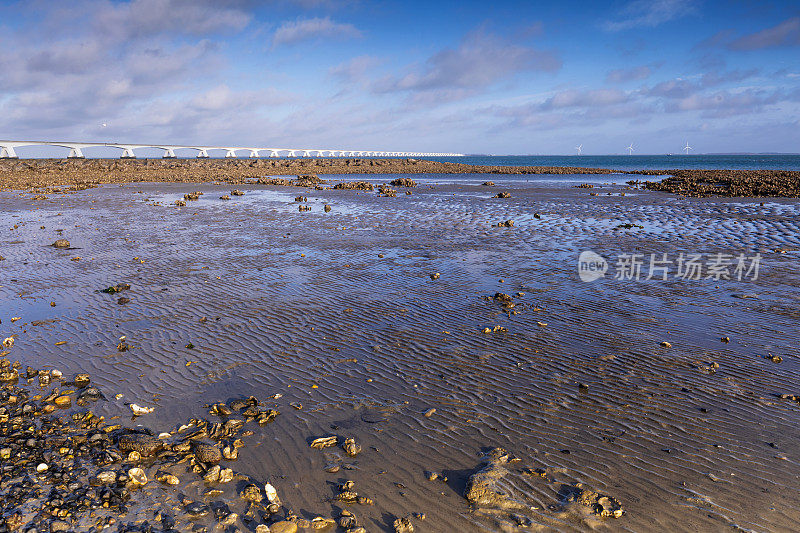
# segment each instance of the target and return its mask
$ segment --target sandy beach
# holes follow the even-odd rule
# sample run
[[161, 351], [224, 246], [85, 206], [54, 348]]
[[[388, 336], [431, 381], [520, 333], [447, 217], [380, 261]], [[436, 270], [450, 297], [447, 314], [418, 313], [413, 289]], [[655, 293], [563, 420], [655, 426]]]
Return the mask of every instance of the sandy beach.
[[[0, 340], [10, 337], [1, 360], [20, 363], [15, 377], [6, 365], [0, 400], [11, 421], [0, 421], [7, 456], [0, 458], [0, 507], [7, 531], [33, 522], [41, 530], [134, 530], [283, 531], [414, 531], [793, 531], [800, 516], [800, 417], [797, 356], [799, 304], [800, 205], [793, 198], [700, 198], [628, 186], [629, 175], [596, 176], [566, 168], [564, 181], [498, 180], [496, 173], [470, 175], [470, 183], [390, 167], [418, 182], [415, 187], [389, 186], [395, 196], [376, 186], [395, 177], [368, 175], [360, 165], [271, 167], [241, 165], [235, 176], [222, 174], [214, 161], [199, 167], [159, 161], [117, 183], [93, 161], [63, 163], [100, 169], [75, 180], [44, 174], [38, 162], [2, 161], [0, 201]], [[651, 256], [675, 258], [701, 253], [703, 266], [718, 255], [760, 257], [759, 271], [699, 279], [647, 277]], [[57, 425], [88, 409], [105, 421], [70, 430], [70, 438], [31, 458], [26, 438], [24, 421], [44, 419]], [[328, 180], [317, 189], [253, 183], [255, 176], [309, 173]], [[609, 261], [606, 277], [585, 283], [578, 275], [578, 256], [591, 250]], [[96, 433], [120, 457], [98, 466], [101, 443], [81, 456], [76, 450]], [[160, 443], [156, 452], [131, 457], [130, 435], [145, 435]], [[620, 275], [619, 256], [642, 254], [642, 276]], [[42, 502], [90, 487], [82, 497], [101, 505], [59, 501], [44, 510]], [[339, 181], [373, 182], [374, 191], [331, 189]], [[202, 193], [181, 208], [174, 203], [193, 191]], [[71, 404], [45, 410], [62, 394]], [[154, 411], [133, 418], [131, 404]], [[42, 488], [24, 497], [15, 485]], [[92, 395], [76, 374], [89, 373]], [[102, 505], [101, 488], [114, 494]], [[136, 484], [137, 467], [148, 483]]]

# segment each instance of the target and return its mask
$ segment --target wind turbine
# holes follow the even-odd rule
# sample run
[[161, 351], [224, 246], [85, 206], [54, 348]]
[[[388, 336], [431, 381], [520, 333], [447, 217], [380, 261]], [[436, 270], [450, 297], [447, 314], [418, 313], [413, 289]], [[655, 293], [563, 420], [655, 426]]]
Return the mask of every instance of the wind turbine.
[[574, 148], [577, 150], [577, 155], [580, 156], [582, 151], [582, 144], [579, 145]]
[[685, 146], [682, 150], [686, 152], [686, 155], [688, 155], [690, 150], [694, 149], [688, 145], [690, 144], [686, 140], [686, 144]]
[[629, 155], [632, 155], [633, 149], [633, 143], [632, 143], [626, 148], [629, 152]]

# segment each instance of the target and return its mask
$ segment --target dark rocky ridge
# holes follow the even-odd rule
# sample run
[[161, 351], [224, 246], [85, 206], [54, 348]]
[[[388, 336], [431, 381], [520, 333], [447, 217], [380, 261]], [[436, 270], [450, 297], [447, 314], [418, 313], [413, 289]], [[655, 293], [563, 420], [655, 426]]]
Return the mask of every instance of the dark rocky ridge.
[[152, 159], [129, 160], [109, 159], [36, 159], [0, 161], [0, 190], [10, 190], [62, 187], [80, 189], [102, 184], [140, 182], [223, 182], [237, 184], [271, 175], [358, 174], [509, 174], [513, 175], [536, 174], [626, 174], [652, 176], [669, 176], [660, 181], [645, 181], [640, 184], [650, 190], [676, 193], [688, 196], [767, 196], [800, 197], [800, 171], [774, 170], [659, 170], [625, 171], [597, 168], [524, 166], [485, 166], [412, 159], [381, 159], [337, 158], [333, 159]]

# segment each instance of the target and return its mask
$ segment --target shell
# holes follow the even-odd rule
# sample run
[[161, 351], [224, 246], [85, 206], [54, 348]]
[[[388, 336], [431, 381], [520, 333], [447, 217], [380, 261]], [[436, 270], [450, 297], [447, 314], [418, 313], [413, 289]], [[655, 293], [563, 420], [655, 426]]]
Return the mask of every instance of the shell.
[[278, 494], [277, 491], [273, 485], [269, 483], [266, 483], [264, 488], [267, 499], [270, 503], [275, 503], [279, 502]]
[[154, 411], [154, 407], [147, 407], [141, 406], [137, 404], [130, 404], [130, 408], [135, 416], [140, 416], [144, 414], [148, 414]]

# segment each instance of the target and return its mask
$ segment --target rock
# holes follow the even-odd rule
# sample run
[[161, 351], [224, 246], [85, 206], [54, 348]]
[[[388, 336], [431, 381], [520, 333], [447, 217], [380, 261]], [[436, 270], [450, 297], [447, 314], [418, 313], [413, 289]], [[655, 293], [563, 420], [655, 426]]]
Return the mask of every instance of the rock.
[[406, 517], [401, 518], [394, 519], [393, 525], [395, 533], [413, 533], [414, 529], [411, 521]]
[[665, 348], [671, 348], [672, 344], [666, 341], [664, 341], [660, 343], [661, 346]]
[[57, 239], [52, 245], [53, 247], [58, 248], [70, 248], [70, 242], [66, 239]]
[[230, 192], [231, 196], [240, 196], [244, 195], [244, 192], [240, 190], [236, 189]]
[[492, 181], [487, 181], [482, 183], [483, 186], [493, 186], [496, 184]]
[[131, 300], [129, 298], [125, 297], [120, 297], [117, 301], [117, 302], [119, 305], [123, 305], [129, 303]]
[[107, 469], [106, 471], [102, 471], [97, 474], [94, 478], [95, 484], [111, 484], [115, 482], [117, 477], [116, 473]]
[[341, 514], [338, 523], [341, 528], [348, 530], [357, 526], [357, 519], [355, 515], [351, 512], [345, 509], [340, 512]]
[[279, 499], [277, 491], [274, 486], [270, 483], [266, 483], [264, 488], [267, 499], [270, 503], [280, 503], [280, 499]]
[[218, 482], [220, 477], [220, 469], [219, 465], [214, 465], [204, 474], [203, 478], [204, 482], [209, 484]]
[[219, 199], [224, 200], [230, 200], [230, 196], [228, 195], [223, 195], [219, 197]]
[[192, 502], [185, 505], [184, 509], [191, 517], [196, 518], [200, 518], [205, 516], [209, 514], [210, 510], [209, 506], [200, 502]]
[[162, 441], [157, 438], [150, 435], [137, 433], [121, 435], [118, 441], [118, 446], [121, 451], [126, 452], [137, 452], [143, 457], [148, 457], [156, 454], [164, 449], [164, 445]]
[[436, 409], [434, 408], [429, 408], [429, 409], [425, 411], [424, 415], [426, 418], [430, 418], [436, 411]]
[[145, 407], [134, 403], [129, 406], [134, 416], [140, 416], [146, 414], [152, 413], [155, 409], [152, 407]]
[[400, 177], [402, 178], [397, 178], [391, 181], [390, 185], [394, 186], [403, 187], [416, 187], [417, 183], [410, 178]]
[[326, 213], [331, 211], [331, 206], [325, 203], [324, 210]]
[[52, 401], [54, 402], [56, 406], [63, 408], [69, 407], [71, 404], [71, 398], [66, 395], [62, 395], [57, 397]]
[[186, 201], [182, 200], [179, 199], [174, 202], [174, 206], [175, 205], [179, 207], [183, 207], [187, 206]]
[[333, 186], [333, 189], [342, 190], [353, 190], [374, 191], [374, 186], [370, 183], [362, 181], [357, 181], [355, 182], [342, 182], [337, 184]]
[[509, 472], [505, 466], [509, 460], [509, 454], [502, 448], [494, 448], [488, 454], [483, 466], [469, 477], [464, 494], [465, 498], [473, 505], [477, 507], [488, 507], [509, 510], [527, 508], [524, 504], [513, 499], [509, 496], [499, 487], [498, 482]]
[[233, 480], [234, 474], [233, 470], [229, 468], [221, 469], [219, 476], [218, 483], [225, 484], [223, 483], [228, 483]]
[[347, 438], [343, 444], [342, 447], [349, 457], [354, 457], [359, 454], [362, 450], [361, 446], [357, 444], [353, 438]]
[[50, 533], [69, 531], [72, 528], [68, 522], [61, 520], [53, 520], [50, 525]]
[[138, 467], [135, 467], [128, 470], [128, 476], [131, 483], [136, 486], [142, 486], [147, 484], [148, 480], [144, 470]]
[[156, 475], [156, 479], [160, 482], [169, 485], [178, 485], [180, 482], [179, 478], [174, 475], [166, 473], [161, 473]]
[[244, 487], [239, 496], [244, 500], [248, 502], [255, 503], [259, 503], [263, 500], [263, 496], [260, 489], [257, 485], [251, 484]]
[[119, 283], [101, 290], [100, 292], [111, 294], [115, 294], [131, 288], [131, 285], [127, 283]]
[[495, 227], [511, 227], [515, 226], [513, 220], [505, 220], [507, 221], [502, 221], [496, 224]]
[[318, 516], [311, 520], [310, 527], [312, 529], [318, 530], [332, 528], [330, 527], [335, 527], [336, 523], [333, 519]]
[[510, 193], [506, 192], [501, 192], [497, 194], [492, 198], [509, 198], [511, 197]]
[[281, 521], [270, 525], [269, 530], [270, 533], [295, 533], [298, 531], [298, 527], [296, 523], [288, 521]]
[[431, 273], [430, 276], [431, 280], [435, 280], [439, 279], [441, 274], [437, 272], [435, 273]]
[[197, 461], [208, 464], [218, 464], [222, 459], [222, 451], [216, 446], [203, 443], [194, 443], [194, 456]]
[[312, 448], [321, 449], [327, 447], [337, 446], [338, 439], [337, 436], [329, 436], [317, 438], [312, 441], [310, 445]]
[[88, 386], [90, 382], [90, 375], [85, 373], [81, 373], [76, 375], [73, 379], [73, 383], [78, 387], [83, 388]]

